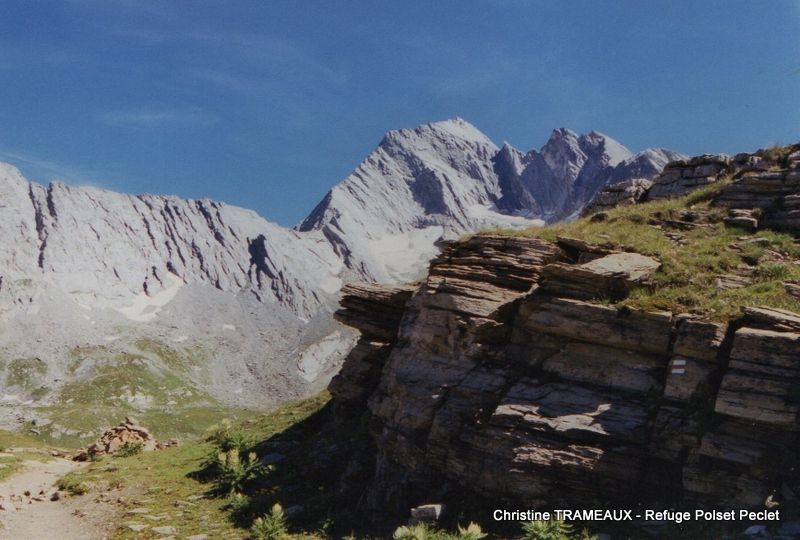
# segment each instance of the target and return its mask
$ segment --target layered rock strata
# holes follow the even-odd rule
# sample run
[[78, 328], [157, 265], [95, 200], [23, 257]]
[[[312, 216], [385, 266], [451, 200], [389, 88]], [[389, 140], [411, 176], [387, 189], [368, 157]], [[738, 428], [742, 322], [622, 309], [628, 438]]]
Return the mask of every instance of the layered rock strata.
[[[580, 299], [589, 290], [593, 299], [605, 302], [626, 289], [591, 285], [568, 290], [547, 285], [553, 268], [585, 272], [575, 242], [552, 243], [537, 239], [478, 236], [450, 246], [431, 263], [429, 279], [408, 299], [402, 319], [395, 314], [408, 292], [367, 317], [355, 315], [356, 307], [398, 295], [397, 291], [351, 287], [340, 320], [362, 330], [362, 341], [393, 333], [374, 329], [376, 320], [396, 323], [396, 341], [381, 341], [381, 354], [371, 356], [370, 377], [339, 376], [331, 387], [334, 403], [364, 402], [378, 453], [369, 498], [374, 508], [408, 508], [416, 496], [443, 485], [527, 507], [583, 504], [593, 500], [679, 505], [760, 507], [769, 497], [786, 499], [797, 484], [788, 462], [797, 458], [800, 402], [795, 388], [800, 387], [800, 316], [783, 311], [751, 309], [741, 320], [725, 324], [669, 313], [639, 311]], [[358, 349], [346, 360], [343, 372], [360, 372], [365, 353]], [[632, 274], [608, 275], [623, 285]]]
[[342, 293], [341, 309], [333, 315], [337, 320], [360, 330], [360, 338], [348, 356], [348, 361], [330, 383], [329, 389], [338, 407], [362, 405], [377, 382], [383, 365], [396, 339], [397, 331], [406, 303], [413, 293], [414, 288], [401, 286], [383, 286], [371, 284], [352, 284], [344, 287]]
[[657, 176], [647, 194], [647, 199], [651, 200], [680, 197], [696, 189], [718, 181], [727, 169], [731, 162], [730, 156], [722, 155], [703, 155], [686, 160], [675, 161], [667, 165], [662, 173]]
[[602, 189], [591, 201], [582, 212], [582, 215], [589, 215], [604, 211], [619, 206], [627, 206], [641, 201], [648, 191], [653, 185], [653, 181], [646, 179], [633, 179], [627, 181], [611, 184]]
[[749, 171], [743, 174], [737, 181], [725, 186], [715, 200], [717, 204], [731, 208], [735, 215], [735, 210], [750, 209], [759, 209], [761, 217], [755, 224], [765, 227], [796, 232], [800, 232], [800, 169], [784, 169], [764, 172], [758, 171]]
[[714, 196], [714, 204], [730, 208], [730, 216], [724, 220], [729, 225], [752, 231], [764, 227], [800, 234], [800, 145], [793, 145], [778, 152], [763, 150], [750, 154], [742, 153], [732, 157], [725, 155], [706, 155], [671, 162], [648, 184], [626, 182], [608, 185], [599, 192], [583, 212], [585, 216], [608, 210], [614, 207], [656, 200], [681, 197], [695, 190], [725, 181]]

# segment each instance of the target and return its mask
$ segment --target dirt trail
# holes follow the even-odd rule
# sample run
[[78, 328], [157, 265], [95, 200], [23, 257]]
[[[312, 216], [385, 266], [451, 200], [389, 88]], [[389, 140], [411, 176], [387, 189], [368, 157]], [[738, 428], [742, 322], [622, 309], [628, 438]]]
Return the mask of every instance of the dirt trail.
[[[25, 462], [21, 471], [0, 482], [0, 521], [2, 525], [0, 532], [0, 539], [73, 540], [99, 540], [106, 538], [106, 534], [98, 529], [88, 520], [80, 517], [80, 501], [75, 498], [61, 498], [57, 501], [51, 501], [51, 496], [56, 490], [55, 484], [60, 477], [82, 466], [81, 464], [62, 458], [53, 458], [45, 462], [30, 460]], [[25, 495], [26, 490], [31, 496]]]

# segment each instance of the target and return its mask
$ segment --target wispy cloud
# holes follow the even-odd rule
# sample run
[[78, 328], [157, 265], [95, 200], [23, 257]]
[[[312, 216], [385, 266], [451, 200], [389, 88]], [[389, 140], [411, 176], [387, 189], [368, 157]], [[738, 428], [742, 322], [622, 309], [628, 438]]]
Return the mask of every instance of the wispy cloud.
[[11, 43], [7, 40], [3, 40], [0, 49], [0, 70], [47, 68], [53, 68], [79, 64], [85, 60], [78, 52], [64, 48], [56, 48], [38, 44], [31, 47], [26, 47], [18, 43]]
[[165, 126], [182, 125], [205, 127], [217, 123], [219, 119], [214, 115], [197, 108], [182, 109], [178, 108], [154, 107], [140, 107], [128, 109], [102, 112], [98, 116], [98, 120], [106, 125], [125, 128], [147, 129]]
[[25, 175], [29, 175], [31, 180], [45, 182], [60, 180], [76, 185], [89, 186], [102, 188], [105, 187], [98, 182], [97, 178], [107, 178], [108, 174], [99, 170], [82, 168], [75, 165], [48, 159], [31, 152], [24, 152], [14, 149], [0, 149], [0, 160], [10, 163], [21, 169]]
[[253, 77], [220, 69], [208, 68], [190, 68], [185, 71], [185, 75], [190, 78], [203, 84], [209, 85], [226, 92], [230, 92], [247, 96], [257, 96], [261, 95], [266, 91], [267, 87], [264, 81]]
[[[183, 19], [174, 20], [162, 13], [161, 28], [151, 26], [141, 27], [108, 28], [104, 30], [125, 39], [135, 40], [149, 45], [171, 43], [180, 43], [196, 50], [212, 51], [214, 56], [224, 59], [224, 68], [227, 73], [228, 81], [222, 81], [217, 77], [206, 77], [207, 82], [214, 84], [222, 82], [235, 91], [241, 91], [242, 84], [238, 80], [244, 80], [244, 85], [250, 85], [251, 81], [247, 80], [246, 74], [254, 75], [280, 68], [282, 75], [318, 79], [339, 88], [346, 86], [351, 75], [344, 69], [330, 65], [314, 52], [292, 40], [275, 34], [225, 33], [210, 29], [186, 27]], [[209, 73], [220, 67], [219, 62], [211, 62]], [[199, 75], [203, 75], [203, 70], [198, 70]], [[186, 65], [190, 71], [192, 66]]]
[[334, 67], [323, 61], [312, 52], [285, 38], [274, 35], [243, 34], [236, 36], [209, 34], [204, 39], [210, 39], [222, 46], [229, 47], [232, 53], [238, 57], [249, 59], [252, 65], [267, 67], [279, 65], [292, 68], [293, 74], [323, 80], [336, 87], [342, 88], [346, 86], [349, 80], [349, 75], [346, 70]]

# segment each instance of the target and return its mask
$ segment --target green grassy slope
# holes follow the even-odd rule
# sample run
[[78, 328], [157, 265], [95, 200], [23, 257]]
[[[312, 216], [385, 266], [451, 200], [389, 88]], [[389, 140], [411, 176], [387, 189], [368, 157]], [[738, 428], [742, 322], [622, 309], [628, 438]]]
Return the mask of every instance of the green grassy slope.
[[[726, 209], [711, 206], [710, 199], [724, 184], [719, 183], [681, 198], [620, 207], [607, 212], [607, 218], [601, 221], [583, 218], [571, 223], [523, 230], [496, 230], [491, 233], [531, 236], [552, 240], [562, 237], [571, 237], [613, 249], [638, 252], [658, 259], [663, 263], [650, 283], [636, 290], [622, 303], [637, 308], [699, 314], [718, 321], [738, 317], [743, 306], [767, 306], [800, 312], [800, 303], [785, 292], [782, 282], [800, 282], [800, 246], [791, 235], [765, 230], [752, 234], [743, 230], [726, 226], [721, 220], [727, 215]], [[723, 275], [738, 275], [750, 280], [750, 285], [735, 289], [717, 288], [716, 280]]]

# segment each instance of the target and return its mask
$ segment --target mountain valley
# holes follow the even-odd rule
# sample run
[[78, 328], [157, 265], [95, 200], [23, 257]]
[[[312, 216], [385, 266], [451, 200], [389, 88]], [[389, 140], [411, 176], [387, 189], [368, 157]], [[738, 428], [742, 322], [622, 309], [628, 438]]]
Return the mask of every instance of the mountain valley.
[[[0, 264], [0, 315], [5, 329], [0, 335], [3, 390], [0, 423], [7, 428], [32, 429], [55, 440], [85, 441], [125, 414], [152, 415], [170, 436], [200, 431], [221, 414], [241, 408], [263, 408], [316, 392], [325, 387], [356, 341], [355, 332], [332, 319], [341, 286], [348, 282], [407, 283], [419, 279], [443, 243], [478, 230], [502, 227], [526, 228], [579, 214], [594, 193], [611, 181], [649, 179], [680, 154], [660, 149], [633, 154], [615, 141], [596, 132], [581, 136], [565, 129], [556, 129], [543, 149], [525, 154], [506, 144], [500, 148], [473, 126], [460, 118], [387, 133], [376, 149], [294, 229], [282, 228], [250, 211], [213, 201], [151, 195], [132, 196], [56, 182], [46, 186], [27, 181], [12, 165], [0, 165]], [[191, 423], [162, 420], [182, 417], [202, 419]], [[91, 418], [82, 415], [87, 406], [98, 411]]]

